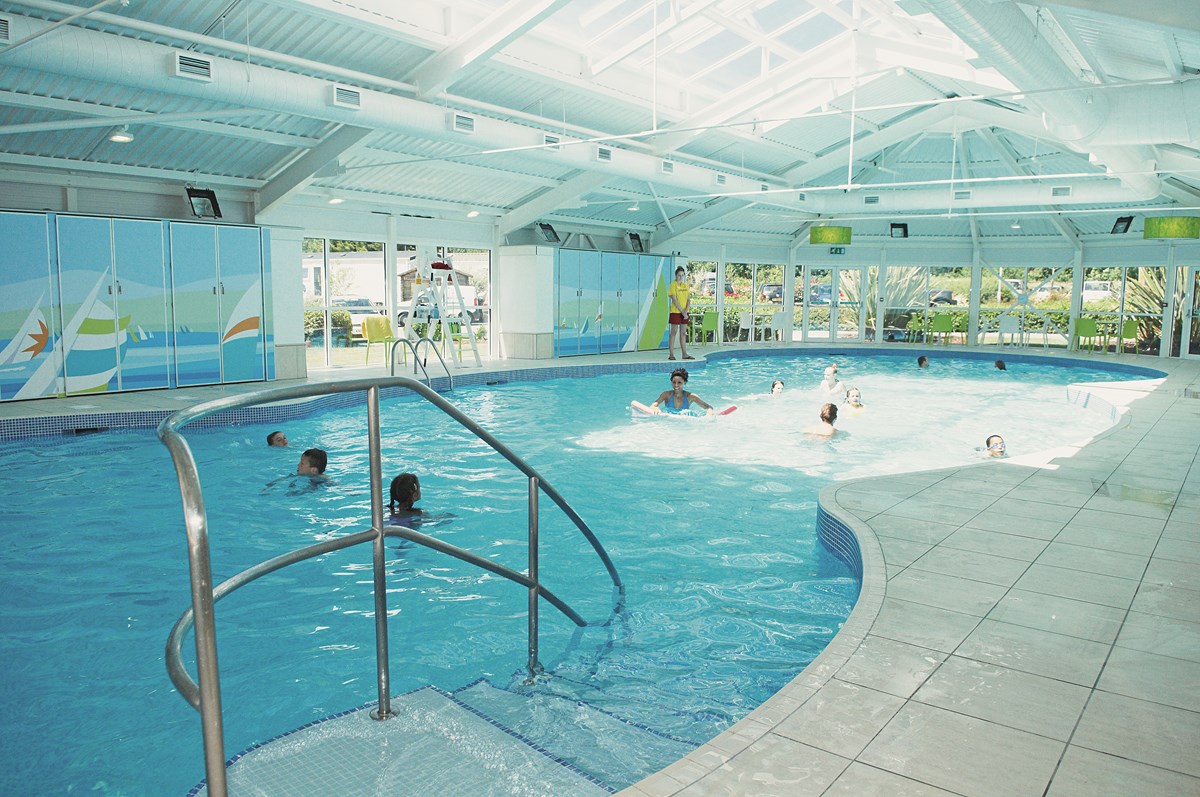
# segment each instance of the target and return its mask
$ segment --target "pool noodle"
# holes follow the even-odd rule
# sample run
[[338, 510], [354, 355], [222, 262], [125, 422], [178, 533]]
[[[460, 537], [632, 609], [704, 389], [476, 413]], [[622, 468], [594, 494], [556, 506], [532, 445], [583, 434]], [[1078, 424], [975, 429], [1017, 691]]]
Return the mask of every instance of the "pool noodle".
[[[660, 414], [669, 415], [674, 415], [678, 417], [696, 417], [698, 416], [682, 415], [682, 416], [677, 413], [656, 413], [649, 407], [633, 399], [630, 404], [632, 408], [645, 414], [652, 415]], [[721, 416], [729, 414], [737, 409], [736, 404], [731, 406], [714, 414]]]

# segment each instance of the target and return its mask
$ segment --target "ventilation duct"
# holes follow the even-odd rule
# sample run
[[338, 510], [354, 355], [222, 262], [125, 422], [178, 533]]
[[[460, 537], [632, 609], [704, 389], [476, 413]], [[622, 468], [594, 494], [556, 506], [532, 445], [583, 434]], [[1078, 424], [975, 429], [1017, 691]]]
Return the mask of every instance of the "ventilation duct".
[[360, 90], [336, 84], [330, 85], [330, 104], [334, 107], [345, 108], [355, 110], [360, 110], [362, 98]]
[[613, 153], [611, 148], [607, 147], [597, 147], [594, 154], [595, 160], [599, 162], [611, 162], [613, 159]]
[[180, 78], [210, 83], [212, 82], [212, 60], [189, 53], [175, 52], [173, 60], [174, 76]]
[[674, 162], [667, 160], [663, 160], [661, 163], [661, 172], [664, 174], [674, 174], [675, 166]]
[[462, 134], [473, 135], [476, 130], [475, 125], [476, 121], [474, 117], [465, 114], [452, 112], [448, 116], [448, 124], [451, 131]]
[[555, 135], [545, 134], [543, 137], [543, 141], [544, 145], [543, 149], [549, 151], [557, 151], [561, 150], [561, 138]]
[[0, 42], [10, 42], [10, 35], [9, 28], [10, 22], [8, 18], [4, 17], [0, 17]]

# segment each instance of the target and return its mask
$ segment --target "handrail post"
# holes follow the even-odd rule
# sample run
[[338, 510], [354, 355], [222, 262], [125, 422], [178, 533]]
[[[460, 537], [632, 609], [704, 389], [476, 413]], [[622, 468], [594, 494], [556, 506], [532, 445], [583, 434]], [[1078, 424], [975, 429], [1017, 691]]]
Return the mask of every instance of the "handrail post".
[[382, 473], [380, 427], [380, 388], [376, 385], [367, 389], [367, 398], [372, 526], [376, 536], [373, 542], [374, 605], [375, 617], [378, 699], [378, 708], [370, 714], [374, 719], [384, 720], [391, 716], [390, 700], [388, 630], [387, 625], [386, 572], [386, 539], [383, 533]]
[[539, 481], [536, 477], [529, 477], [528, 511], [528, 574], [532, 584], [528, 591], [528, 669], [530, 682], [543, 671], [539, 659], [538, 631], [539, 627], [539, 543], [538, 539], [539, 525], [538, 503]]

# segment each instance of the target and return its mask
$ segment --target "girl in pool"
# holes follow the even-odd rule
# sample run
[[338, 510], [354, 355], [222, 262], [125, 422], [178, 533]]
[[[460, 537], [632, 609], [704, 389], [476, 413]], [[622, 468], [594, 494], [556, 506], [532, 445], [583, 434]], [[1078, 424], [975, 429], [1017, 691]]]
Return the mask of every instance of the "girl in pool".
[[853, 414], [859, 414], [865, 410], [865, 405], [862, 403], [861, 392], [857, 387], [849, 387], [846, 393], [845, 402], [849, 411]]
[[996, 457], [998, 458], [1006, 456], [1006, 444], [1002, 436], [997, 434], [994, 434], [987, 437], [985, 443], [985, 453], [987, 457]]
[[825, 369], [823, 380], [817, 388], [830, 396], [839, 396], [844, 397], [846, 392], [846, 385], [838, 378], [838, 371], [836, 366], [830, 366]]
[[784, 381], [777, 379], [771, 383], [770, 394], [772, 396], [778, 396], [784, 391]]
[[421, 514], [422, 510], [414, 507], [415, 502], [421, 499], [421, 491], [418, 477], [414, 473], [405, 472], [395, 477], [390, 484], [389, 495], [389, 511], [394, 519], [398, 516], [407, 517]]
[[673, 414], [680, 414], [688, 411], [693, 403], [706, 410], [708, 415], [714, 415], [713, 407], [693, 393], [688, 392], [684, 389], [688, 379], [688, 371], [682, 367], [671, 372], [671, 381], [672, 389], [663, 392], [650, 406], [650, 411], [654, 414], [668, 413]]

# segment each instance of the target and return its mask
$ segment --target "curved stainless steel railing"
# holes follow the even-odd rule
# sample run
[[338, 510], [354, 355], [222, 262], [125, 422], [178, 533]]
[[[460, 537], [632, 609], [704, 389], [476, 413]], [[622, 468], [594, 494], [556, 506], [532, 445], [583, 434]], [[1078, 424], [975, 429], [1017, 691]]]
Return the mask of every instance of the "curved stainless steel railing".
[[[367, 542], [373, 543], [377, 684], [380, 707], [372, 715], [383, 720], [390, 715], [384, 539], [401, 537], [490, 571], [528, 588], [529, 669], [531, 676], [542, 670], [538, 658], [538, 597], [545, 599], [581, 627], [589, 623], [540, 583], [538, 561], [538, 494], [545, 493], [581, 531], [605, 566], [617, 593], [615, 611], [621, 611], [625, 589], [609, 556], [592, 531], [564, 498], [531, 467], [492, 435], [422, 382], [408, 377], [386, 377], [268, 389], [212, 400], [172, 413], [158, 426], [158, 436], [171, 453], [180, 486], [188, 543], [192, 605], [175, 624], [167, 640], [166, 653], [168, 673], [183, 697], [201, 713], [208, 794], [223, 797], [227, 794], [214, 610], [215, 602], [240, 587], [281, 568], [327, 553]], [[299, 549], [260, 563], [213, 587], [206, 512], [194, 456], [180, 428], [219, 411], [300, 398], [365, 390], [367, 401], [372, 526], [369, 530]], [[430, 536], [402, 527], [384, 527], [379, 410], [380, 388], [405, 387], [434, 405], [481, 439], [529, 478], [528, 574], [523, 574]], [[182, 638], [194, 626], [198, 681], [192, 680], [182, 662]]]
[[395, 376], [395, 351], [402, 343], [412, 352], [414, 364], [414, 375], [418, 366], [424, 375], [424, 380], [427, 385], [431, 384], [431, 380], [423, 362], [420, 358], [418, 351], [421, 344], [425, 342], [438, 358], [447, 376], [449, 389], [453, 390], [453, 376], [443, 357], [437, 348], [435, 341], [426, 336], [418, 339], [414, 342], [405, 337], [397, 339], [392, 345], [389, 351], [389, 374]]

